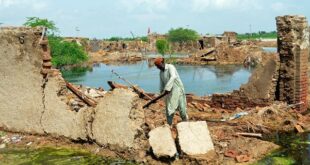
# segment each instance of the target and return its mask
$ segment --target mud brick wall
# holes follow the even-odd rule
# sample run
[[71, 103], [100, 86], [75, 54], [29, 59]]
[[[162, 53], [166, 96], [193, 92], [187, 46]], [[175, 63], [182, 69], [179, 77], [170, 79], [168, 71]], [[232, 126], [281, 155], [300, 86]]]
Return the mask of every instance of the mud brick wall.
[[238, 107], [241, 108], [260, 106], [266, 106], [272, 104], [276, 97], [275, 92], [276, 94], [276, 89], [279, 72], [278, 73], [280, 64], [278, 58], [274, 59], [272, 58], [267, 61], [256, 68], [249, 79], [249, 82], [241, 86], [239, 90], [234, 90], [233, 92], [224, 94], [213, 94], [211, 98], [211, 107], [218, 107], [226, 109], [231, 109], [233, 110]]
[[119, 52], [126, 51], [130, 51], [137, 52], [144, 51], [147, 47], [147, 43], [140, 40], [132, 41], [113, 41], [95, 40], [89, 40], [87, 47], [87, 51], [92, 52], [97, 52], [101, 50], [106, 51], [110, 51], [108, 52], [115, 51], [121, 51]]
[[307, 111], [308, 76], [307, 73], [309, 50], [309, 38], [308, 23], [305, 16], [291, 16], [287, 15], [285, 16], [280, 16], [276, 18], [277, 23], [278, 37], [278, 51], [280, 55], [280, 64], [278, 88], [278, 99], [281, 101], [285, 101], [289, 104], [297, 104], [302, 103], [299, 105], [297, 105], [296, 110], [302, 112]]

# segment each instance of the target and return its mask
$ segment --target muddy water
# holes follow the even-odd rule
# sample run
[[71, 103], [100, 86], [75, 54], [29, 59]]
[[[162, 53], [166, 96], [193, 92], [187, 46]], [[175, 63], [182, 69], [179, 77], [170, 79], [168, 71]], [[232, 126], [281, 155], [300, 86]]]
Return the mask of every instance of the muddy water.
[[256, 164], [259, 165], [275, 165], [273, 164], [282, 165], [288, 165], [292, 164], [303, 165], [309, 165], [310, 163], [310, 133], [305, 133], [301, 134], [277, 134], [274, 136], [268, 139], [283, 147], [281, 149], [272, 153], [263, 159], [257, 162]]
[[[110, 80], [120, 83], [125, 83], [110, 72], [113, 70], [131, 82], [141, 87], [148, 92], [159, 92], [159, 70], [154, 67], [149, 67], [147, 60], [134, 64], [111, 65], [101, 64], [94, 65], [92, 68], [75, 68], [68, 70], [62, 70], [63, 76], [66, 80], [75, 84], [80, 84], [92, 87], [104, 87], [104, 89], [110, 89], [106, 82]], [[214, 65], [202, 66], [180, 65], [176, 65], [176, 67], [185, 87], [186, 93], [193, 93], [201, 96], [216, 93], [226, 93], [239, 88], [241, 84], [247, 83], [253, 69], [247, 69], [240, 65]]]
[[0, 154], [1, 158], [0, 160], [0, 164], [4, 165], [27, 164], [45, 164], [43, 165], [53, 164], [62, 165], [77, 164], [81, 165], [86, 164], [125, 164], [123, 165], [135, 164], [132, 162], [121, 160], [112, 160], [104, 158], [100, 156], [93, 155], [87, 152], [77, 151], [65, 149], [45, 148], [40, 149], [33, 150], [31, 149], [0, 149]]

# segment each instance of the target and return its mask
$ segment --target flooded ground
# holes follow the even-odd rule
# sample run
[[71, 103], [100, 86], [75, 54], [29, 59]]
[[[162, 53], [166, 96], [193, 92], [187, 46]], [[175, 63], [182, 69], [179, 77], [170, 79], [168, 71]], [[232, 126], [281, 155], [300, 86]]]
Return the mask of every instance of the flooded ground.
[[47, 165], [52, 164], [63, 165], [80, 164], [78, 165], [89, 164], [107, 164], [111, 165], [114, 164], [120, 164], [129, 165], [134, 164], [133, 162], [121, 160], [112, 160], [91, 154], [88, 152], [77, 151], [65, 149], [48, 148], [32, 149], [28, 149], [0, 149], [1, 160], [0, 164], [4, 165], [27, 164], [42, 164]]
[[275, 165], [273, 164], [282, 165], [288, 165], [292, 164], [309, 165], [310, 163], [310, 133], [304, 133], [299, 135], [293, 134], [276, 134], [273, 138], [272, 136], [271, 141], [273, 141], [283, 147], [280, 150], [273, 153], [256, 163], [256, 164], [261, 165]]
[[[159, 70], [154, 67], [150, 67], [147, 61], [143, 61], [135, 64], [110, 65], [102, 64], [97, 64], [92, 68], [75, 68], [68, 70], [62, 70], [63, 77], [68, 81], [76, 84], [80, 84], [92, 87], [104, 87], [104, 89], [109, 89], [107, 81], [111, 80], [116, 82], [125, 83], [110, 72], [113, 70], [131, 82], [138, 85], [148, 92], [159, 92]], [[237, 89], [243, 84], [247, 83], [252, 71], [252, 68], [245, 68], [241, 65], [212, 65], [202, 66], [180, 65], [175, 65], [183, 82], [185, 87], [186, 93], [193, 93], [201, 96], [216, 93], [223, 93], [230, 92], [235, 89]]]

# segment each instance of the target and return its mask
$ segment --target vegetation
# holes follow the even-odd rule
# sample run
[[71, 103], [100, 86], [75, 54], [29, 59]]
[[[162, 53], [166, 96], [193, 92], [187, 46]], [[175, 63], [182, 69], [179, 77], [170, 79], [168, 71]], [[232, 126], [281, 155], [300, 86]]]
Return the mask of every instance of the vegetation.
[[77, 64], [85, 61], [89, 58], [85, 51], [83, 47], [74, 42], [68, 42], [63, 40], [63, 38], [55, 35], [53, 33], [58, 31], [58, 28], [56, 27], [54, 22], [46, 19], [42, 19], [37, 17], [28, 17], [26, 22], [24, 24], [25, 26], [32, 27], [43, 26], [47, 28], [48, 30], [52, 32], [52, 34], [48, 34], [49, 46], [50, 44], [52, 59], [52, 64], [57, 67], [59, 67], [65, 65]]
[[88, 57], [83, 47], [79, 45], [75, 42], [71, 42], [63, 41], [63, 38], [51, 35], [47, 38], [49, 39], [49, 44], [51, 48], [52, 60], [52, 64], [57, 67], [63, 66], [65, 65], [78, 64], [83, 62], [87, 60], [89, 58]]
[[156, 48], [158, 52], [159, 53], [164, 56], [165, 54], [169, 52], [170, 48], [169, 42], [165, 39], [158, 39], [156, 42]]
[[178, 29], [173, 29], [169, 30], [168, 35], [168, 40], [171, 42], [181, 42], [194, 41], [198, 39], [199, 38], [199, 34], [195, 31], [191, 29], [183, 28], [176, 28]]
[[42, 26], [46, 27], [49, 31], [54, 32], [58, 32], [58, 28], [56, 27], [54, 22], [47, 19], [43, 19], [36, 17], [27, 17], [27, 19], [25, 23], [23, 24], [24, 26], [33, 27]]
[[268, 32], [262, 31], [260, 31], [256, 33], [253, 33], [249, 34], [251, 33], [239, 34], [238, 33], [237, 38], [241, 40], [248, 40], [263, 39], [276, 39], [277, 37], [277, 32], [275, 31]]

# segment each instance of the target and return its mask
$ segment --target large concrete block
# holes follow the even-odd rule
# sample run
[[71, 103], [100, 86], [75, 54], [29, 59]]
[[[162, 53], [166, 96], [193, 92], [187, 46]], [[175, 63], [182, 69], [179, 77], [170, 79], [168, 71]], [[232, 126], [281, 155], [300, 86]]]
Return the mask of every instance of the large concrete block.
[[165, 126], [155, 128], [149, 132], [149, 142], [155, 156], [159, 158], [160, 157], [173, 157], [177, 152], [175, 142], [172, 136], [171, 130], [170, 130], [169, 126], [165, 125]]
[[55, 77], [50, 77], [48, 81], [44, 90], [44, 99], [45, 109], [43, 113], [42, 120], [42, 125], [45, 132], [51, 134], [55, 136], [64, 136], [76, 140], [80, 139], [87, 140], [87, 132], [86, 128], [89, 115], [91, 113], [91, 109], [82, 109], [78, 112], [73, 111], [69, 109], [65, 102], [61, 100], [61, 98], [57, 96], [57, 92], [59, 91], [60, 87], [61, 80], [59, 80]]
[[182, 152], [188, 155], [192, 155], [205, 154], [209, 152], [210, 151], [214, 150], [214, 146], [208, 129], [207, 123], [204, 121], [198, 121], [196, 122], [182, 122], [178, 124], [177, 123], [178, 138], [180, 147]]
[[137, 135], [144, 131], [140, 128], [144, 121], [144, 110], [140, 107], [135, 106], [135, 100], [139, 98], [135, 93], [129, 90], [125, 89], [115, 89], [114, 91], [106, 94], [102, 100], [98, 104], [95, 110], [94, 120], [92, 126], [92, 137], [97, 142], [103, 145], [112, 145], [116, 147], [125, 148], [137, 148], [141, 147], [135, 140]]

